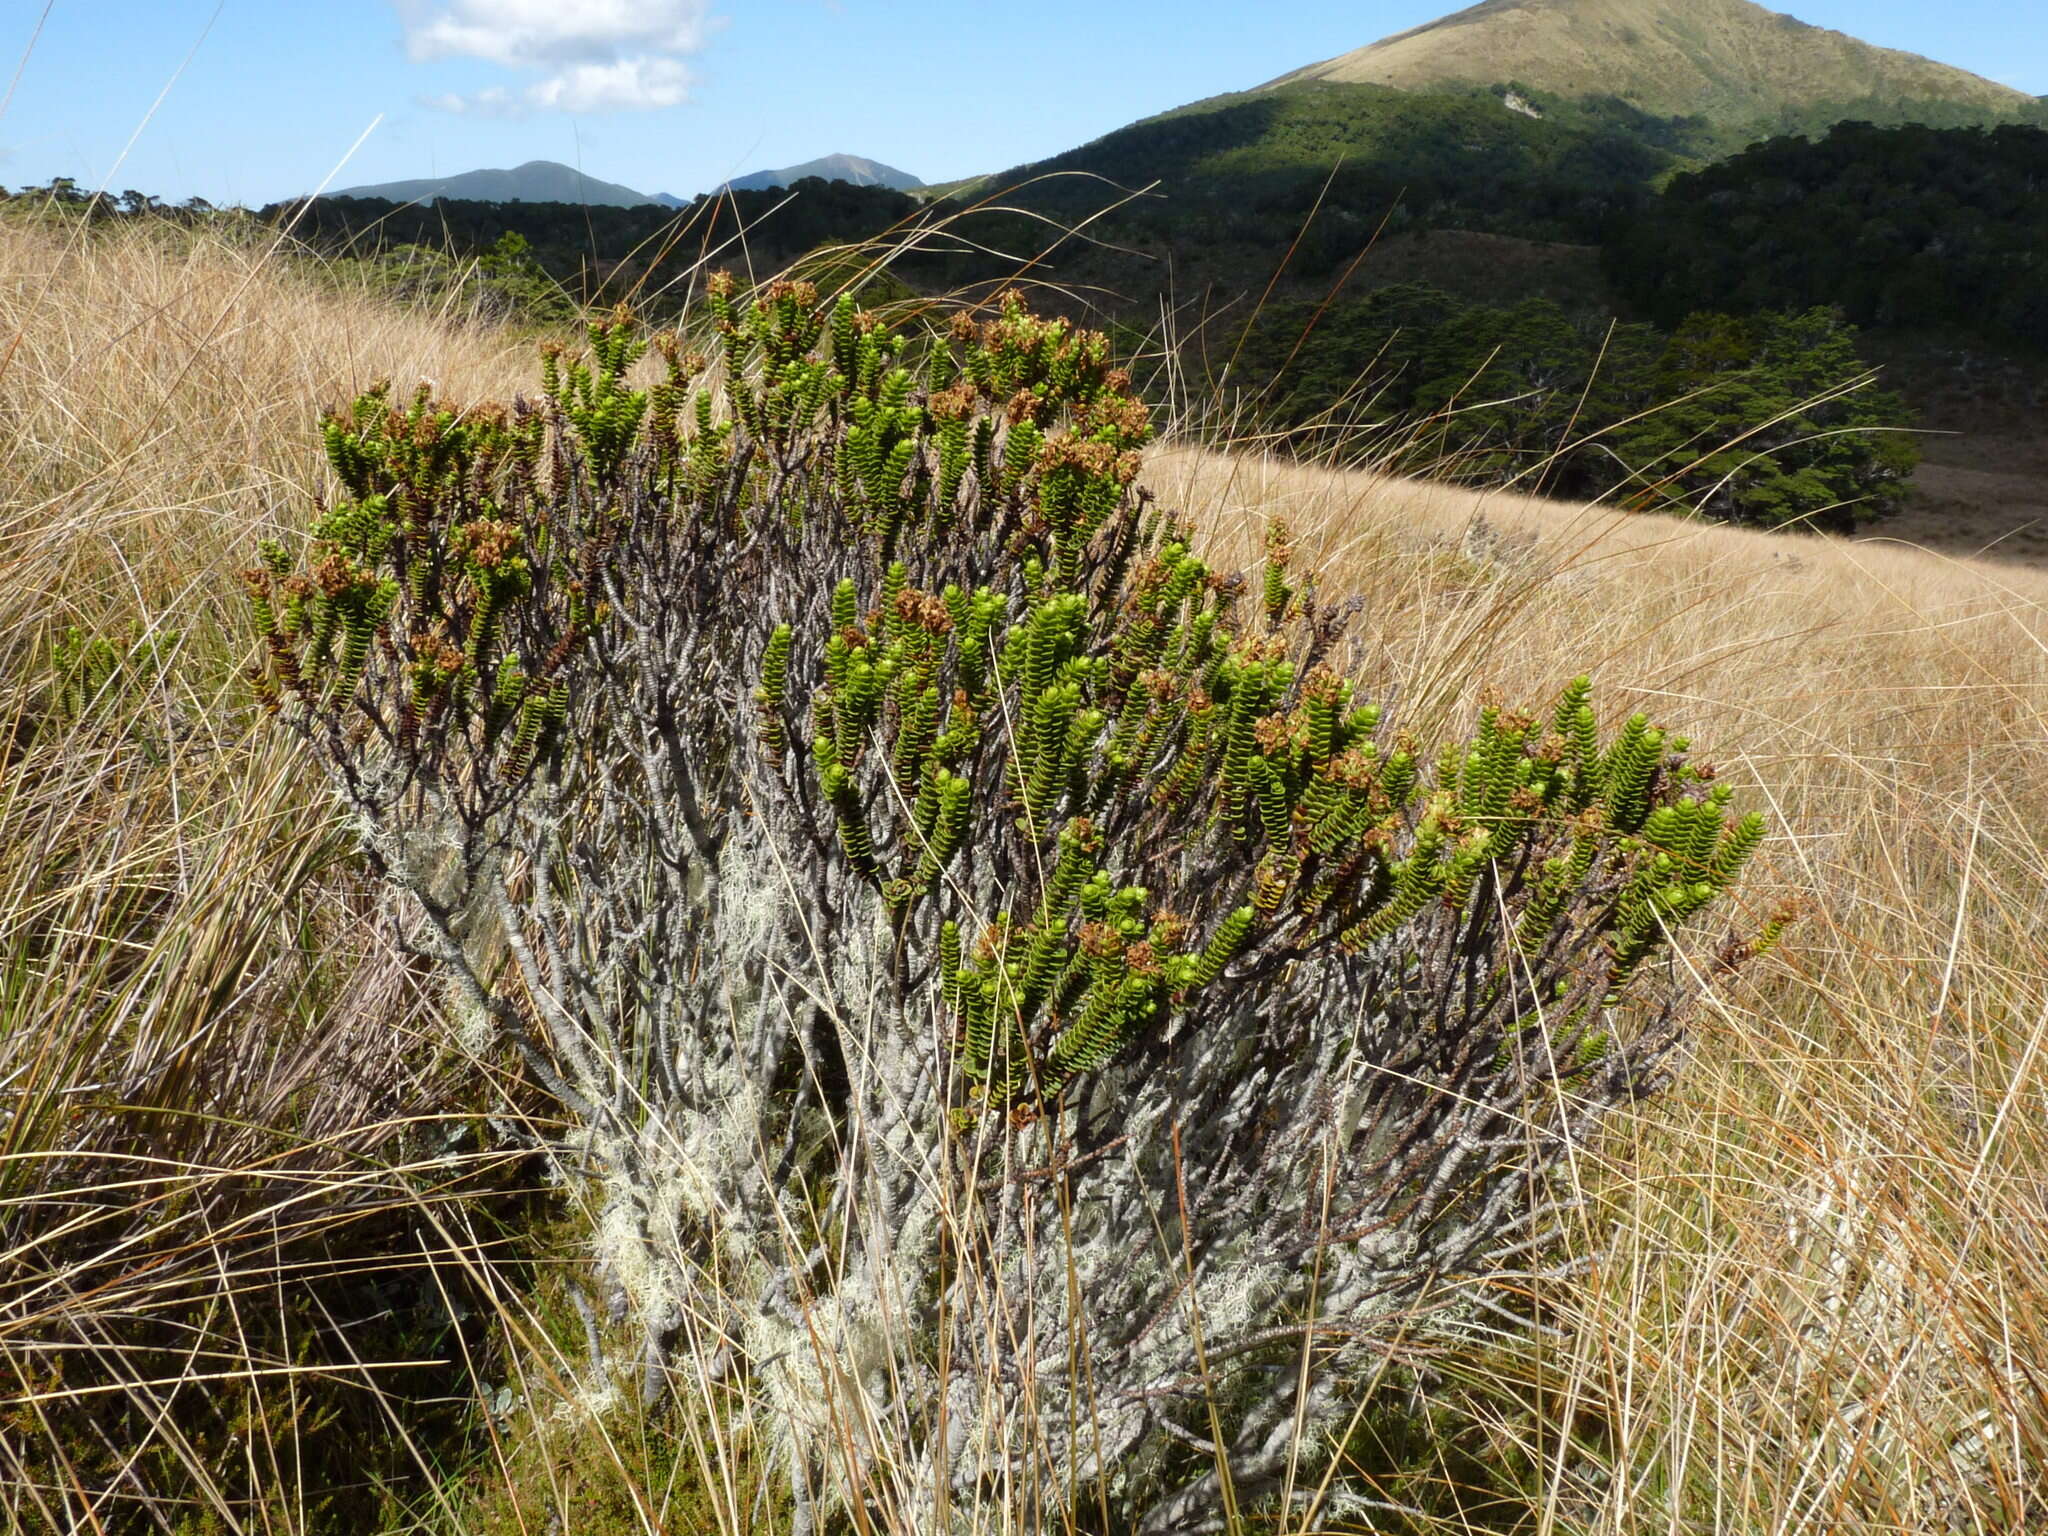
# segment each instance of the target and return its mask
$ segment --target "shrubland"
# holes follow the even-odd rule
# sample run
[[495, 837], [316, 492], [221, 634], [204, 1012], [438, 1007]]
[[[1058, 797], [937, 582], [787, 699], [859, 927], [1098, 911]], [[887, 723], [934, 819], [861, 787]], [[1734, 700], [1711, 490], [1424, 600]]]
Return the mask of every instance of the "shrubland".
[[[1301, 1446], [1349, 1417], [1347, 1390], [1393, 1337], [1549, 1267], [1563, 1211], [1544, 1182], [1614, 1111], [1662, 1088], [1697, 984], [1660, 952], [1732, 887], [1765, 830], [1641, 713], [1605, 738], [1581, 677], [1537, 715], [1489, 704], [1471, 734], [1422, 739], [1393, 723], [1347, 660], [1349, 607], [1294, 579], [1284, 523], [1269, 528], [1260, 578], [1208, 568], [1194, 532], [1138, 483], [1151, 422], [1101, 335], [1032, 316], [1015, 294], [920, 341], [796, 280], [743, 304], [713, 275], [714, 364], [657, 335], [663, 375], [640, 390], [626, 376], [644, 350], [625, 314], [591, 326], [587, 359], [546, 352], [538, 402], [455, 411], [422, 387], [406, 406], [373, 387], [323, 429], [340, 483], [302, 555], [275, 539], [246, 577], [267, 656], [253, 677], [264, 701], [311, 746], [478, 1040], [509, 1046], [574, 1122], [560, 1178], [591, 1185], [598, 1276], [645, 1333], [643, 1395], [745, 1381], [803, 1529], [844, 1512], [980, 1526], [1088, 1506], [1121, 1529], [1219, 1529], [1245, 1500], [1291, 1504]], [[1778, 941], [1776, 917], [1696, 964], [1731, 971]]]
[[[1019, 1153], [1162, 1064], [1145, 1044], [1135, 943], [1165, 969], [1165, 934], [1065, 936], [1078, 1003], [1117, 959], [1112, 1052], [1043, 1032], [891, 1030], [917, 949], [863, 937], [920, 923], [941, 990], [957, 1012], [945, 902], [985, 904], [1006, 880], [1034, 913], [1060, 862], [1034, 863], [1033, 798], [1094, 793], [1059, 733], [986, 725], [986, 785], [955, 888], [917, 878], [939, 842], [891, 792], [924, 747], [856, 678], [917, 674], [918, 634], [896, 630], [874, 593], [946, 601], [870, 507], [849, 526], [815, 501], [722, 494], [692, 520], [627, 497], [608, 453], [622, 400], [672, 381], [565, 361], [525, 426], [480, 404], [532, 390], [526, 343], [309, 288], [263, 249], [124, 230], [117, 240], [5, 221], [7, 648], [10, 1005], [6, 1049], [9, 1273], [26, 1277], [7, 1299], [9, 1516], [23, 1528], [363, 1529], [342, 1469], [380, 1478], [384, 1529], [784, 1529], [793, 1424], [846, 1513], [817, 1517], [930, 1529], [930, 1508], [1102, 1527], [1103, 1505], [1043, 1502], [1048, 1462], [1005, 1468], [1003, 1441], [954, 1500], [932, 1448], [950, 1442], [915, 1406], [932, 1355], [971, 1361], [972, 1407], [1026, 1414], [1039, 1400], [1009, 1398], [1037, 1356], [997, 1320], [1035, 1316], [1054, 1338], [1109, 1294], [1164, 1279], [1147, 1265], [1078, 1268], [1055, 1284], [1089, 1211], [1004, 1214], [1000, 1164], [989, 1187], [916, 1159], [964, 1141]], [[1251, 572], [1242, 631], [1353, 600], [1349, 673], [1420, 743], [1556, 698], [1582, 669], [1615, 709], [1642, 709], [1716, 759], [1714, 782], [1765, 811], [1772, 828], [1745, 884], [1735, 932], [1806, 906], [1786, 945], [1720, 973], [1697, 943], [1655, 977], [1702, 1000], [1683, 1071], [1667, 1094], [1610, 1096], [1604, 1124], [1545, 1139], [1658, 1010], [1574, 1054], [1549, 1098], [1488, 1102], [1560, 1151], [1546, 1200], [1555, 1228], [1517, 1276], [1500, 1263], [1464, 1313], [1389, 1312], [1351, 1345], [1312, 1332], [1214, 1362], [1131, 1473], [1193, 1496], [1196, 1517], [1256, 1526], [1273, 1506], [1257, 1476], [1240, 1503], [1214, 1448], [1257, 1412], [1263, 1379], [1287, 1405], [1280, 1484], [1334, 1527], [2020, 1531], [2039, 1515], [2042, 582], [2030, 573], [1167, 446], [1146, 460], [1157, 538], [1200, 542], [1205, 570]], [[383, 796], [340, 820], [314, 765], [346, 770], [365, 743], [277, 732], [237, 675], [257, 659], [236, 572], [260, 538], [289, 538], [317, 499], [332, 553], [370, 568], [378, 487], [330, 480], [311, 425], [385, 377], [408, 382], [362, 418], [344, 414], [359, 471], [453, 432], [516, 433], [559, 411], [541, 488], [569, 496], [565, 550], [596, 535], [596, 568], [737, 522], [761, 530], [747, 569], [787, 570], [780, 585], [717, 577], [692, 615], [757, 637], [704, 669], [631, 673], [667, 653], [630, 627], [652, 596], [599, 620], [585, 590], [529, 558], [535, 589], [507, 590], [491, 699], [445, 700], [477, 632], [443, 609], [448, 655], [381, 651], [371, 629], [364, 674], [400, 741]], [[671, 768], [632, 747], [670, 688], [733, 738], [712, 753], [719, 774], [739, 773], [774, 730], [795, 750], [751, 769], [741, 844], [825, 828], [805, 856], [838, 928], [800, 966], [766, 960], [802, 912], [771, 857], [751, 882], [692, 868], [691, 828]], [[472, 793], [513, 813], [570, 767], [667, 796], [558, 802], [609, 806], [610, 822], [527, 818], [551, 865], [517, 855], [477, 866], [512, 904], [510, 917], [433, 931], [434, 881], [468, 877], [460, 818], [429, 802]], [[1277, 734], [1204, 790], [1216, 887], [1189, 890], [1190, 917], [1229, 922], [1296, 809]], [[1229, 1112], [1184, 1128], [1130, 1163], [1132, 1241], [1187, 1264], [1233, 1153], [1169, 1176], [1176, 1139], [1234, 1133]], [[963, 518], [963, 567], [1028, 635], [1061, 597], [1073, 521], [1023, 517], [1016, 549], [982, 548]], [[891, 1298], [876, 1254], [925, 1240], [855, 1198], [910, 1171], [900, 1196], [940, 1202], [942, 1232], [1021, 1234], [1007, 1254], [942, 1238], [936, 1290]], [[675, 896], [765, 959], [721, 999], [717, 972], [638, 964]], [[547, 495], [448, 526], [445, 601], [505, 580], [506, 555], [477, 522], [509, 521], [533, 538]], [[637, 1144], [743, 1241], [706, 1245], [608, 1180]], [[418, 810], [414, 907], [396, 903], [349, 850], [376, 818]], [[790, 1266], [778, 1302], [795, 1318], [782, 1356], [702, 1302], [745, 1302], [763, 1254]], [[1078, 628], [1048, 654], [1111, 740], [1128, 704]], [[874, 1069], [905, 1062], [939, 1121], [833, 1111]], [[725, 1091], [747, 1080], [747, 1033], [720, 1021], [778, 1019], [793, 1097]], [[567, 633], [561, 664], [639, 676], [609, 719], [572, 686], [557, 718], [546, 663]], [[1050, 923], [963, 947], [953, 963], [999, 995]], [[485, 1176], [512, 1155], [565, 1180], [545, 1228]], [[654, 1262], [716, 1256], [677, 1292], [659, 1270], [614, 1263], [626, 1305], [616, 1323], [589, 1232]], [[347, 605], [386, 580], [335, 569], [338, 642], [306, 682], [351, 670]], [[1197, 988], [1159, 1016], [1183, 1011], [1199, 1096], [1220, 1023]], [[1198, 1263], [1174, 1337], [1235, 1325], [1228, 1298], [1204, 1293]], [[556, 927], [580, 881], [627, 901], [585, 933]], [[783, 1176], [782, 1195], [749, 1205], [695, 1176]], [[850, 1036], [833, 979], [891, 1000]], [[1514, 1044], [1467, 1053], [1472, 1083], [1503, 1082]], [[661, 1029], [714, 1071], [666, 1080]], [[490, 1043], [567, 1022], [536, 1061]], [[373, 1267], [383, 1288], [350, 1313], [335, 1282]], [[883, 1344], [879, 1371], [834, 1372], [861, 1339]], [[522, 683], [494, 729], [489, 704], [515, 654]], [[775, 370], [749, 387], [822, 388], [815, 373]], [[436, 1398], [470, 1400], [466, 1427], [436, 1423]], [[1412, 862], [1420, 819], [1396, 830], [1386, 855]], [[841, 625], [834, 560], [853, 583], [853, 626]], [[725, 1120], [692, 1117], [690, 1096], [715, 1091]], [[648, 1376], [672, 1389], [650, 1410], [635, 1405]], [[1261, 985], [1286, 991], [1309, 978], [1281, 965]], [[1401, 964], [1368, 997], [1416, 984]]]

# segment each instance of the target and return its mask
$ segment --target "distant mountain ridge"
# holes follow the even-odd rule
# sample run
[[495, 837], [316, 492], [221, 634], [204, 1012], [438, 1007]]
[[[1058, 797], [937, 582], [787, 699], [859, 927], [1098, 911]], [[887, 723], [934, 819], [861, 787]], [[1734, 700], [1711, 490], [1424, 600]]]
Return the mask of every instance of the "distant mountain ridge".
[[345, 188], [328, 195], [384, 199], [404, 203], [442, 198], [494, 202], [556, 202], [602, 206], [630, 207], [656, 203], [660, 200], [623, 185], [598, 180], [557, 162], [533, 160], [511, 169], [482, 169], [445, 177], [408, 180]]
[[1940, 103], [2015, 114], [2034, 101], [2027, 93], [1911, 53], [1882, 48], [1743, 0], [1484, 0], [1481, 4], [1277, 78], [1260, 90], [1322, 80], [1410, 89], [1510, 84], [1567, 97], [1614, 96], [1650, 114], [1734, 122], [1770, 119], [1815, 103]]
[[834, 153], [791, 167], [753, 172], [722, 184], [733, 190], [760, 190], [791, 185], [808, 177], [842, 181], [858, 186], [881, 186], [900, 191], [913, 191], [925, 184], [909, 173], [868, 158], [841, 153]]
[[[583, 205], [628, 207], [650, 205], [684, 208], [693, 200], [667, 192], [646, 194], [625, 185], [602, 181], [558, 162], [535, 160], [510, 169], [482, 169], [439, 178], [424, 178], [346, 187], [327, 195], [382, 199], [400, 203], [448, 199], [490, 202], [558, 202]], [[723, 184], [718, 190], [752, 191], [788, 186], [807, 176], [909, 192], [925, 185], [907, 172], [864, 157], [835, 153], [793, 167], [753, 172]]]

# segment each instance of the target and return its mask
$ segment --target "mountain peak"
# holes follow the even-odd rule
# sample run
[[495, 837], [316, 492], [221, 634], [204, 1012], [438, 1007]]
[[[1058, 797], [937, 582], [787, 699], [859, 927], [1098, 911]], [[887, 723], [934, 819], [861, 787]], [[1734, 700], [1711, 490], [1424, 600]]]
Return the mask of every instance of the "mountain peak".
[[788, 186], [808, 177], [847, 182], [857, 186], [881, 186], [900, 191], [910, 191], [922, 187], [923, 183], [915, 176], [872, 159], [843, 153], [833, 153], [795, 166], [749, 173], [723, 184], [722, 189], [746, 191]]
[[497, 202], [556, 202], [600, 206], [634, 206], [657, 201], [631, 188], [595, 179], [559, 162], [532, 160], [511, 169], [481, 169], [450, 176], [350, 187], [329, 195], [385, 199], [396, 202], [429, 201], [440, 198]]
[[2024, 93], [1911, 53], [1881, 48], [1744, 0], [1485, 0], [1477, 5], [1271, 81], [1266, 87], [1320, 80], [1420, 89], [1438, 86], [1515, 84], [1562, 96], [1614, 95], [1659, 116], [1702, 116], [1733, 122], [1772, 117], [1789, 104], [1874, 100], [1951, 102], [1996, 111], [2016, 109], [2031, 99]]

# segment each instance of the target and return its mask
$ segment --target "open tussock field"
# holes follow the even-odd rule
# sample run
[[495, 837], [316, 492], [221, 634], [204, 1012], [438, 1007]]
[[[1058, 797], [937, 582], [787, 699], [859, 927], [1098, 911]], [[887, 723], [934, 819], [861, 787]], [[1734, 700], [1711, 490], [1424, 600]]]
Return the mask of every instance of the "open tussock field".
[[[305, 761], [282, 733], [266, 731], [240, 672], [254, 656], [238, 574], [258, 537], [329, 491], [315, 420], [379, 377], [476, 402], [533, 389], [532, 338], [343, 288], [262, 242], [141, 227], [102, 238], [11, 216], [0, 228], [0, 1527], [21, 1531], [775, 1529], [773, 1501], [753, 1501], [733, 1403], [682, 1405], [669, 1420], [562, 1424], [584, 1328], [546, 1272], [577, 1250], [534, 1198], [505, 1116], [526, 1106], [517, 1083], [458, 1051]], [[1609, 718], [1638, 708], [1693, 740], [1772, 830], [1741, 899], [1750, 928], [1785, 902], [1801, 910], [1780, 952], [1710, 987], [1682, 1079], [1577, 1165], [1579, 1276], [1525, 1300], [1539, 1327], [1450, 1348], [1416, 1368], [1335, 1454], [1338, 1475], [1409, 1511], [1407, 1529], [1625, 1533], [2029, 1531], [2048, 1513], [2048, 884], [2048, 574], [1868, 540], [1784, 537], [1169, 445], [1150, 455], [1144, 482], [1248, 567], [1277, 516], [1325, 591], [1361, 599], [1359, 673], [1406, 727], [1467, 719], [1487, 697], [1541, 706], [1586, 671]], [[522, 1371], [523, 1417], [492, 1393]]]

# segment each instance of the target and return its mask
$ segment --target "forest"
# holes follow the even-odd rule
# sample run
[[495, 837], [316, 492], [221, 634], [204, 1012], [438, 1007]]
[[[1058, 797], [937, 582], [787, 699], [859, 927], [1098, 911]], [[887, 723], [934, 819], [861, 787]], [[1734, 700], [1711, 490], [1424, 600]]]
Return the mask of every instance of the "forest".
[[1633, 308], [1668, 325], [1699, 308], [1749, 311], [1830, 303], [1859, 325], [1921, 331], [1957, 331], [1977, 339], [2040, 350], [2048, 343], [2048, 130], [2017, 125], [1944, 129], [1848, 122], [1815, 139], [1786, 136], [1758, 144], [1727, 160], [1674, 177], [1667, 189], [1611, 231], [1603, 247], [1603, 264], [1614, 290]]
[[[291, 227], [294, 235], [319, 249], [370, 260], [410, 250], [485, 260], [484, 273], [545, 306], [605, 305], [631, 296], [651, 313], [672, 314], [681, 304], [661, 297], [670, 280], [704, 256], [714, 264], [772, 272], [820, 246], [867, 239], [906, 221], [918, 208], [915, 198], [887, 188], [805, 178], [788, 188], [702, 194], [681, 210], [653, 204], [625, 207], [448, 199], [406, 205], [375, 198], [322, 197], [268, 205], [257, 211], [258, 219]], [[422, 257], [403, 255], [399, 265], [421, 266]]]
[[1908, 434], [1912, 414], [1895, 393], [1847, 387], [1870, 371], [1856, 353], [1856, 331], [1831, 310], [1773, 311], [1745, 318], [1704, 311], [1689, 314], [1668, 332], [1647, 324], [1579, 319], [1540, 297], [1502, 306], [1472, 303], [1423, 284], [1403, 284], [1328, 307], [1290, 303], [1265, 311], [1238, 353], [1237, 372], [1254, 418], [1304, 454], [1369, 452], [1406, 470], [1656, 510], [1682, 510], [1763, 527], [1797, 526], [1842, 532], [1898, 506], [1918, 455]]

